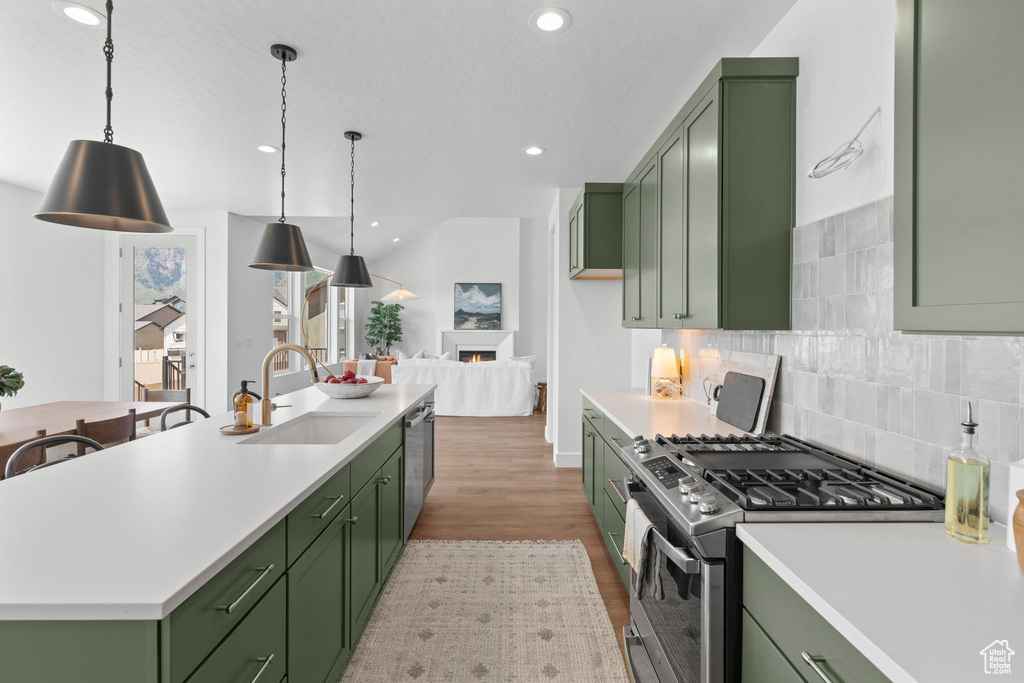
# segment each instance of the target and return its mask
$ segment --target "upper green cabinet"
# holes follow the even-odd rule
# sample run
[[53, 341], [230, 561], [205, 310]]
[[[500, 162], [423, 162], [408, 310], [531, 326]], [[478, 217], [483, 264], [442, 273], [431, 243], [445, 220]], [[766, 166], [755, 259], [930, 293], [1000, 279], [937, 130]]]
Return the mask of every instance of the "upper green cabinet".
[[622, 185], [617, 183], [586, 183], [569, 211], [569, 279], [620, 279], [622, 275], [622, 238], [623, 202]]
[[1024, 333], [1024, 282], [1019, 263], [1024, 250], [1024, 195], [1021, 191], [1020, 161], [1024, 153], [1024, 126], [1020, 126], [1020, 114], [1024, 109], [1024, 81], [1020, 76], [1024, 47], [1018, 36], [1024, 23], [1024, 4], [1019, 0], [987, 0], [981, 3], [958, 0], [897, 0], [895, 111], [894, 289], [894, 328], [905, 331], [971, 333]]
[[795, 217], [795, 101], [798, 60], [791, 58], [722, 59], [647, 153], [623, 186], [623, 325], [627, 327], [661, 328], [769, 330], [790, 328], [791, 240]]

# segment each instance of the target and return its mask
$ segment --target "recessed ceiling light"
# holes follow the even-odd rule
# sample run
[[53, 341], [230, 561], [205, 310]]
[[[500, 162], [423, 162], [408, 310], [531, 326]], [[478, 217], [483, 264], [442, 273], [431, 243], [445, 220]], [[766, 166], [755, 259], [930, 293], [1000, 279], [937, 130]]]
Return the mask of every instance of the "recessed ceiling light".
[[375, 227], [379, 225], [379, 221], [374, 221], [371, 223], [371, 227]]
[[571, 17], [567, 11], [559, 8], [548, 8], [535, 11], [530, 18], [530, 26], [535, 29], [545, 33], [549, 33], [563, 30], [569, 27], [571, 23]]
[[393, 242], [397, 242], [401, 239], [396, 237], [396, 238], [393, 239]]
[[529, 146], [524, 148], [523, 148], [522, 152], [528, 155], [533, 156], [537, 156], [542, 154], [546, 152], [546, 149], [544, 147], [536, 146]]
[[279, 148], [273, 145], [265, 144], [257, 144], [259, 145], [254, 145], [255, 149], [261, 152], [270, 154], [275, 153], [280, 151]]
[[52, 7], [59, 15], [68, 20], [84, 26], [93, 27], [99, 27], [105, 21], [105, 15], [87, 6], [72, 2], [53, 2]]

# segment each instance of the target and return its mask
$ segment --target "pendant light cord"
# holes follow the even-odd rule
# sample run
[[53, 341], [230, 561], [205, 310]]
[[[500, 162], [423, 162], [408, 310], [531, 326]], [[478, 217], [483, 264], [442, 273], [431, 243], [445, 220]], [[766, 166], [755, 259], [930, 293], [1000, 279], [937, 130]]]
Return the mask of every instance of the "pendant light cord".
[[355, 181], [354, 164], [355, 155], [354, 153], [356, 137], [354, 135], [351, 139], [351, 170], [350, 193], [350, 255], [354, 255], [354, 189]]
[[107, 79], [105, 92], [106, 102], [106, 124], [104, 128], [104, 142], [113, 144], [113, 133], [111, 121], [111, 105], [113, 93], [111, 84], [112, 74], [112, 65], [114, 49], [112, 38], [112, 20], [113, 4], [112, 0], [107, 0], [106, 4], [107, 34], [104, 44], [103, 50], [106, 60], [106, 75]]
[[281, 95], [282, 99], [281, 108], [282, 141], [281, 142], [281, 215], [279, 219], [280, 223], [286, 223], [285, 210], [285, 184], [286, 168], [285, 164], [286, 134], [286, 66], [287, 60], [282, 58]]

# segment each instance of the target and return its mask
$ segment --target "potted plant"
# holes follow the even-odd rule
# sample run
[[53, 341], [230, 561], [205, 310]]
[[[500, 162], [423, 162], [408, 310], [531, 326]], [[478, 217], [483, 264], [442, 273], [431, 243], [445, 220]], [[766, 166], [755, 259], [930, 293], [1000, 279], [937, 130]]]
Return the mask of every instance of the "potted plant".
[[4, 365], [0, 365], [0, 397], [14, 397], [24, 386], [24, 381], [23, 374], [8, 366]]
[[377, 300], [372, 302], [365, 327], [365, 341], [370, 347], [374, 348], [378, 356], [390, 355], [391, 345], [402, 340], [402, 327], [399, 314], [404, 308], [400, 303], [387, 303]]

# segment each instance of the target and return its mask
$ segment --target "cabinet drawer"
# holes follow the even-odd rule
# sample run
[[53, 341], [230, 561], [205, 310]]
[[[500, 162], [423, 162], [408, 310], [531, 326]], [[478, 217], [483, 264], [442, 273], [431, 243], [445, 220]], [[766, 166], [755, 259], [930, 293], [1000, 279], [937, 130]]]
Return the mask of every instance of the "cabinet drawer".
[[771, 683], [806, 683], [803, 679], [745, 609], [742, 612], [742, 670], [744, 682]]
[[584, 417], [588, 419], [592, 425], [599, 433], [603, 434], [605, 418], [601, 410], [592, 402], [584, 396], [582, 399]]
[[605, 490], [602, 503], [603, 507], [601, 527], [605, 542], [614, 564], [627, 588], [629, 584], [629, 566], [622, 556], [624, 536], [624, 518], [619, 514], [618, 497], [614, 502]]
[[391, 455], [403, 444], [403, 419], [400, 419], [360, 453], [355, 457], [348, 467], [351, 471], [351, 495], [354, 495], [376, 476], [378, 472]]
[[601, 481], [611, 503], [617, 510], [620, 517], [624, 519], [626, 508], [626, 503], [612, 484], [612, 481], [621, 482], [631, 471], [618, 455], [618, 451], [605, 443], [604, 452], [604, 464], [603, 477]]
[[287, 669], [286, 634], [286, 590], [284, 581], [279, 581], [263, 598], [230, 635], [214, 651], [189, 679], [187, 683], [252, 683], [256, 681], [273, 681], [286, 674]]
[[610, 417], [605, 417], [603, 428], [601, 432], [608, 445], [613, 448], [617, 455], [620, 449], [627, 446], [632, 443], [632, 438], [628, 436], [624, 430], [614, 423]]
[[350, 501], [350, 487], [351, 473], [350, 466], [346, 465], [291, 512], [287, 518], [287, 562], [290, 567], [306, 549]]
[[799, 673], [807, 679], [817, 681], [820, 677], [804, 656], [804, 652], [836, 683], [884, 683], [889, 680], [862, 654], [758, 557], [754, 552], [745, 547], [743, 558], [743, 606]]
[[[161, 625], [162, 652], [170, 653], [162, 666], [170, 671], [166, 679], [171, 683], [181, 683], [243, 618], [284, 572], [286, 559], [285, 524], [283, 520], [264, 535], [172, 612]], [[273, 680], [277, 676], [267, 676], [266, 680]], [[284, 650], [279, 655], [283, 664]], [[279, 670], [282, 675], [285, 671], [283, 666]]]

